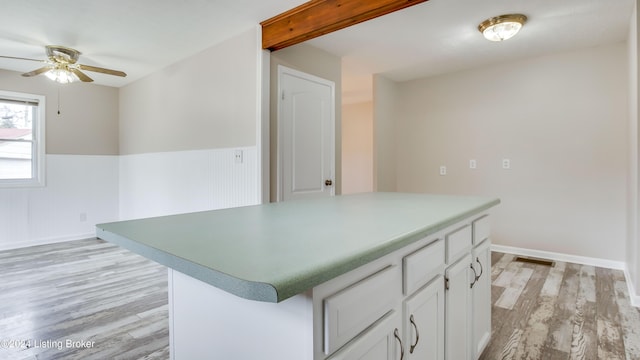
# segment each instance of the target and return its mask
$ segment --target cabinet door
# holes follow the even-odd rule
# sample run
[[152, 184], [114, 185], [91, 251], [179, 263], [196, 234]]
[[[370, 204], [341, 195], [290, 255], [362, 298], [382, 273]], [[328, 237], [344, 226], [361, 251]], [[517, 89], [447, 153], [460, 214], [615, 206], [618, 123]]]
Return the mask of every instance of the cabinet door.
[[370, 329], [365, 332], [339, 350], [327, 360], [401, 360], [401, 355], [404, 351], [401, 340], [401, 330], [400, 326], [401, 320], [398, 312], [392, 311]]
[[486, 240], [472, 251], [473, 266], [477, 274], [477, 280], [472, 289], [472, 316], [473, 322], [472, 353], [473, 359], [478, 359], [491, 338], [491, 261], [490, 240]]
[[445, 333], [444, 322], [445, 298], [443, 276], [439, 275], [425, 287], [419, 291], [405, 302], [404, 311], [404, 323], [405, 335], [404, 339], [405, 349], [405, 358], [419, 360], [444, 360], [444, 337]]
[[470, 349], [471, 351], [471, 318], [470, 314], [471, 306], [471, 284], [475, 279], [471, 270], [471, 254], [468, 254], [458, 262], [446, 269], [445, 274], [446, 280], [445, 301], [446, 299], [445, 310], [445, 357], [449, 360], [467, 360], [471, 359]]

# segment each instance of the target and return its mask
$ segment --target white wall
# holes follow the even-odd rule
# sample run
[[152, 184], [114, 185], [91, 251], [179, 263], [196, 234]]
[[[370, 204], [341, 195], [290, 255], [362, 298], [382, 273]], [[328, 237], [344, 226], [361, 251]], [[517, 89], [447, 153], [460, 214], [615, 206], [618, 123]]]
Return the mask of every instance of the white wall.
[[[556, 54], [399, 84], [397, 135], [397, 187], [398, 191], [487, 195], [501, 198], [502, 204], [495, 209], [493, 239], [496, 244], [605, 259], [622, 263], [625, 259], [628, 114], [627, 56], [624, 43]], [[511, 160], [511, 170], [500, 169], [503, 157]], [[437, 169], [442, 165], [447, 166], [448, 174], [440, 177]], [[478, 169], [469, 170], [469, 159], [477, 159]]]
[[[245, 147], [243, 148], [216, 149], [125, 155], [120, 157], [120, 192], [119, 196], [120, 216], [122, 220], [166, 215], [250, 205], [258, 203], [258, 191], [257, 154], [256, 147]], [[242, 151], [242, 163], [235, 163], [235, 151]]]
[[[93, 236], [95, 223], [117, 220], [118, 214], [118, 89], [91, 84], [77, 83], [62, 87], [43, 76], [28, 78], [21, 77], [19, 72], [0, 70], [0, 89], [42, 95], [46, 98], [46, 163], [45, 188], [0, 188], [0, 249], [15, 248]], [[86, 214], [86, 220], [81, 220], [81, 214]], [[61, 114], [57, 113], [59, 103]]]
[[348, 104], [343, 104], [342, 111], [342, 192], [344, 194], [367, 192], [373, 191], [373, 103], [369, 101], [367, 102]]
[[38, 188], [0, 189], [0, 250], [85, 238], [95, 236], [95, 224], [118, 220], [118, 165], [119, 161], [117, 156], [80, 155], [46, 155], [47, 182], [45, 187]]
[[626, 269], [628, 284], [630, 288], [630, 293], [637, 304], [640, 304], [640, 297], [637, 289], [640, 289], [639, 269], [638, 254], [639, 249], [638, 226], [639, 225], [638, 214], [639, 195], [638, 188], [640, 186], [638, 173], [639, 169], [638, 164], [640, 148], [638, 142], [639, 135], [638, 118], [638, 109], [639, 105], [638, 92], [638, 52], [639, 48], [638, 43], [638, 2], [636, 1], [630, 22], [629, 36], [627, 41], [629, 81], [629, 126], [628, 139], [629, 143], [628, 162], [628, 186], [627, 209], [627, 231], [626, 254]]
[[[260, 203], [260, 176], [258, 170], [257, 130], [258, 118], [261, 111], [260, 102], [262, 55], [259, 42], [259, 28], [256, 27], [193, 56], [122, 88], [120, 92], [120, 217], [125, 219], [199, 211]], [[235, 150], [243, 150], [243, 164], [235, 164]]]
[[[153, 216], [255, 204], [259, 202], [260, 178], [258, 174], [257, 126], [260, 113], [262, 52], [259, 45], [260, 29], [256, 27], [235, 37], [120, 89], [83, 84], [73, 84], [60, 90], [62, 116], [57, 116], [57, 85], [44, 78], [24, 79], [17, 73], [0, 71], [0, 79], [5, 89], [47, 95], [47, 187], [27, 189], [0, 189], [0, 249], [6, 249], [95, 236], [95, 224], [129, 218]], [[242, 163], [235, 163], [236, 150], [242, 152]]]

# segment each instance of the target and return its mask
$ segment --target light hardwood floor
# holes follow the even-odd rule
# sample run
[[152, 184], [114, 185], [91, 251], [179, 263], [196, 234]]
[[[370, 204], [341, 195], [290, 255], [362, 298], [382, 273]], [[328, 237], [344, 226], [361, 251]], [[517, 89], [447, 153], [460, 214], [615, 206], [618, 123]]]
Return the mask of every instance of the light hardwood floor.
[[[4, 277], [0, 283], [0, 359], [168, 359], [167, 273], [165, 268], [119, 247], [94, 239], [0, 252], [0, 274]], [[554, 267], [515, 262], [510, 254], [492, 253], [492, 313], [493, 337], [481, 359], [485, 360], [504, 359], [640, 359], [640, 311], [629, 304], [623, 272], [574, 264], [557, 262]], [[93, 341], [88, 348], [67, 347], [67, 341]], [[15, 341], [29, 341], [28, 347]]]
[[[112, 244], [92, 239], [6, 251], [0, 252], [0, 348], [0, 359], [169, 359], [167, 294], [167, 273], [166, 268]], [[94, 341], [88, 344], [67, 344], [67, 340], [74, 341]]]
[[640, 311], [630, 305], [624, 274], [620, 271], [557, 261], [553, 267], [513, 261], [514, 255], [493, 252], [492, 257], [492, 340], [482, 356], [482, 360], [505, 359], [604, 359], [608, 360], [621, 359], [635, 360], [640, 359]]

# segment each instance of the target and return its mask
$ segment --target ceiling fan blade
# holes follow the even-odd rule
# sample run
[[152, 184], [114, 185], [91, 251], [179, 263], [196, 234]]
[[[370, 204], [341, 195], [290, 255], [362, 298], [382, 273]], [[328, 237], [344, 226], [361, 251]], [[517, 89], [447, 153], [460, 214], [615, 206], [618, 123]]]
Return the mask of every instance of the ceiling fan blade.
[[70, 68], [69, 70], [75, 74], [82, 82], [93, 82], [93, 79], [89, 77], [78, 69]]
[[17, 57], [5, 56], [1, 56], [0, 54], [0, 58], [14, 59], [17, 60], [24, 60], [40, 62], [46, 62], [45, 60], [41, 60], [28, 58]]
[[110, 75], [125, 77], [127, 76], [127, 74], [121, 71], [114, 70], [97, 67], [87, 65], [79, 64], [78, 63], [78, 68], [83, 70], [102, 73]]
[[21, 75], [25, 77], [30, 77], [35, 76], [41, 74], [50, 70], [51, 68], [50, 66], [46, 66], [23, 74]]

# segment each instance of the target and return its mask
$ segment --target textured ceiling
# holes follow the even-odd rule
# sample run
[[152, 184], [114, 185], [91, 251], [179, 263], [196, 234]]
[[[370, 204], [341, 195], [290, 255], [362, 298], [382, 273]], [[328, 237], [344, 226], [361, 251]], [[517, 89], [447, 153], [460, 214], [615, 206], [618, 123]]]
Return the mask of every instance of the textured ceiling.
[[[370, 87], [372, 73], [381, 73], [394, 80], [401, 81], [570, 49], [623, 41], [627, 36], [633, 0], [431, 0], [425, 3], [309, 41], [312, 45], [343, 57], [344, 89], [356, 93], [364, 85]], [[134, 0], [55, 0], [0, 0], [3, 16], [0, 26], [0, 55], [44, 59], [44, 45], [53, 44], [75, 48], [83, 52], [80, 63], [125, 71], [130, 75], [124, 79], [90, 72], [98, 85], [121, 86], [190, 56], [259, 24], [259, 22], [304, 2], [300, 0]], [[486, 18], [511, 12], [524, 13], [530, 20], [516, 37], [506, 42], [494, 43], [484, 40], [476, 26]], [[0, 59], [0, 68], [23, 72], [35, 69], [39, 64], [34, 62]]]

